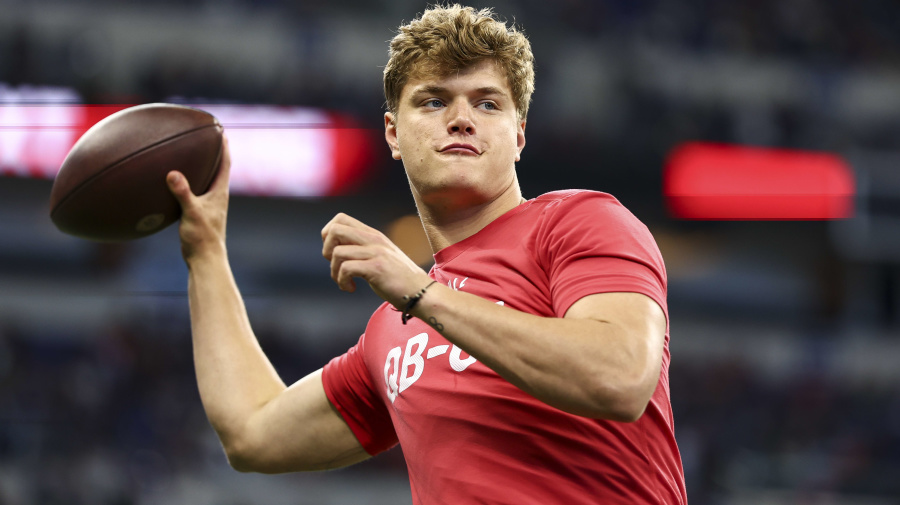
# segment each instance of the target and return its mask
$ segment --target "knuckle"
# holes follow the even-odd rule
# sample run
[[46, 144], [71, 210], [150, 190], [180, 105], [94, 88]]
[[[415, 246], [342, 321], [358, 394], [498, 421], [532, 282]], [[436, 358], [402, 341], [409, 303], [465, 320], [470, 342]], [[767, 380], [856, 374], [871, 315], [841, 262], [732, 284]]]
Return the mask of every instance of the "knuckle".
[[342, 266], [342, 267], [338, 268], [337, 273], [333, 277], [337, 284], [342, 286], [346, 284], [348, 277], [349, 279], [349, 274], [346, 269]]

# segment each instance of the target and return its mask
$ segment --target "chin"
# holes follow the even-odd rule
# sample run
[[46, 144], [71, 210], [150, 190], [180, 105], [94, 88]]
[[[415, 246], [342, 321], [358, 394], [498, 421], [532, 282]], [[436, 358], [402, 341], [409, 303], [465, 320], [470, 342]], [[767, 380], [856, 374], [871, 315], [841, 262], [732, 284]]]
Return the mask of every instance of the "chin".
[[505, 176], [496, 172], [487, 173], [482, 169], [477, 171], [471, 167], [451, 166], [433, 170], [432, 177], [420, 179], [417, 183], [410, 180], [411, 184], [418, 196], [418, 200], [427, 205], [441, 207], [458, 207], [476, 206], [492, 201], [502, 194], [508, 185], [498, 183]]
[[420, 193], [420, 198], [422, 202], [430, 206], [449, 207], [466, 207], [479, 205], [491, 200], [489, 194], [484, 191], [484, 188], [477, 185], [471, 184], [454, 183], [432, 186]]

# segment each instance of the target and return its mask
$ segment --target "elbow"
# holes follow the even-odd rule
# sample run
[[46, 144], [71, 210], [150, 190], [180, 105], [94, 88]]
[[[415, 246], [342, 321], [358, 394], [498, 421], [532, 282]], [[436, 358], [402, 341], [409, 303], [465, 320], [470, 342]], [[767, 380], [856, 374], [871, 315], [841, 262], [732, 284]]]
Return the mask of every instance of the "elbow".
[[615, 386], [605, 385], [600, 385], [595, 388], [593, 398], [593, 417], [601, 419], [627, 423], [635, 422], [642, 417], [648, 405], [656, 384], [649, 385], [645, 382], [623, 383]]
[[229, 464], [232, 468], [238, 472], [243, 473], [249, 473], [254, 472], [253, 467], [243, 460], [237, 458], [233, 458], [230, 454], [227, 457]]
[[243, 473], [250, 473], [255, 471], [253, 466], [250, 463], [243, 459], [232, 457], [232, 455], [227, 455], [228, 462], [231, 467], [238, 472]]
[[607, 419], [619, 422], [628, 423], [634, 422], [641, 418], [647, 407], [648, 401], [635, 401], [624, 401], [619, 405], [612, 409], [607, 413]]
[[328, 469], [324, 466], [318, 466], [313, 462], [303, 462], [287, 459], [279, 451], [277, 447], [268, 446], [260, 444], [255, 445], [246, 441], [231, 441], [227, 444], [223, 443], [226, 458], [230, 466], [235, 470], [242, 473], [256, 473], [272, 475], [300, 471], [312, 471]]
[[258, 472], [252, 457], [253, 452], [244, 445], [235, 442], [223, 443], [223, 447], [225, 451], [225, 455], [230, 466], [235, 470], [242, 473]]
[[261, 445], [253, 443], [253, 440], [245, 437], [234, 437], [227, 439], [222, 438], [222, 444], [226, 458], [230, 466], [235, 470], [242, 473], [259, 473], [268, 474], [281, 473], [267, 456]]

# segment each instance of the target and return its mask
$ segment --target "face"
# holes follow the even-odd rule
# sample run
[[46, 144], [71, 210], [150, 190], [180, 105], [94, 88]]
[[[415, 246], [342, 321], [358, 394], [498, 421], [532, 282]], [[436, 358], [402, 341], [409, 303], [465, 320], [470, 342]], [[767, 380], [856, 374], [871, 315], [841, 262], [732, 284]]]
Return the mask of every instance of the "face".
[[403, 161], [414, 195], [418, 202], [434, 206], [470, 206], [492, 201], [507, 191], [517, 190], [515, 167], [525, 143], [525, 121], [519, 121], [514, 101], [506, 76], [492, 60], [483, 62], [445, 76], [421, 77], [409, 80], [402, 90], [396, 115], [385, 113], [386, 138], [394, 158]]

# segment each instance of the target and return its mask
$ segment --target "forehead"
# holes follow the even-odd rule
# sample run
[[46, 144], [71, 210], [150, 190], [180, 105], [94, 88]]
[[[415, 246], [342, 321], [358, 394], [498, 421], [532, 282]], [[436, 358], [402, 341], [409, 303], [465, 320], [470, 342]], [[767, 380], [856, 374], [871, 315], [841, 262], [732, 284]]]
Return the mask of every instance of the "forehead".
[[429, 66], [421, 65], [412, 71], [401, 93], [401, 97], [407, 97], [419, 90], [431, 87], [438, 87], [460, 91], [467, 89], [487, 88], [491, 87], [500, 89], [511, 97], [511, 89], [506, 75], [497, 63], [492, 60], [482, 60], [482, 61], [463, 68], [440, 72], [434, 70]]

